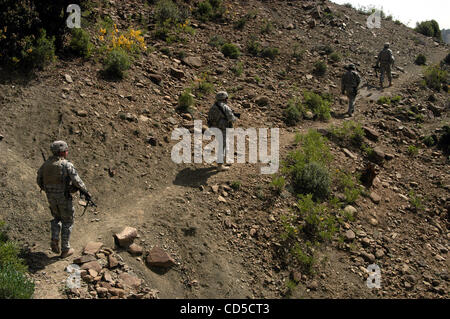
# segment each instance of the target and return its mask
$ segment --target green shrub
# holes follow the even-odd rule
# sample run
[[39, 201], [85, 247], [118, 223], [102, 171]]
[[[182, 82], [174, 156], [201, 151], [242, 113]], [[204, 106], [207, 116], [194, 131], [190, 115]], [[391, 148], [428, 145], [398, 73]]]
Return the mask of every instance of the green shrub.
[[180, 12], [178, 7], [176, 3], [175, 3], [171, 0], [160, 0], [156, 5], [154, 16], [155, 19], [157, 23], [161, 25], [167, 21], [174, 23], [178, 22], [180, 19]]
[[194, 103], [194, 99], [190, 90], [188, 89], [186, 89], [179, 97], [178, 102], [178, 106], [177, 110], [182, 113], [190, 112], [191, 111], [190, 108]]
[[436, 145], [437, 141], [434, 136], [426, 136], [425, 138], [424, 136], [423, 142], [427, 147], [431, 147], [435, 145]]
[[427, 86], [431, 89], [438, 91], [440, 91], [442, 84], [446, 84], [448, 75], [447, 71], [441, 69], [439, 65], [433, 65], [426, 68], [425, 73], [425, 82]]
[[421, 197], [417, 196], [413, 190], [410, 190], [409, 194], [409, 199], [411, 206], [416, 212], [421, 211], [424, 209], [424, 205], [422, 200]]
[[341, 61], [341, 57], [339, 53], [335, 52], [329, 55], [329, 59], [334, 63], [340, 62]]
[[300, 270], [305, 273], [307, 274], [311, 274], [313, 273], [313, 269], [315, 262], [314, 256], [311, 254], [306, 253], [300, 246], [297, 242], [291, 250], [291, 253], [299, 263], [300, 265]]
[[317, 198], [322, 199], [327, 197], [329, 193], [330, 181], [329, 173], [326, 168], [331, 160], [331, 153], [326, 143], [326, 139], [316, 131], [310, 130], [306, 135], [297, 135], [295, 140], [301, 143], [300, 149], [289, 153], [284, 164], [283, 171], [290, 177], [295, 193], [312, 193]]
[[323, 61], [316, 61], [314, 64], [314, 66], [313, 73], [319, 76], [323, 76], [326, 73], [327, 67], [326, 63]]
[[241, 76], [243, 73], [244, 68], [243, 67], [243, 63], [239, 61], [231, 68], [231, 71], [237, 76]]
[[283, 190], [285, 186], [285, 178], [282, 176], [278, 176], [273, 178], [270, 184], [270, 188], [276, 193], [280, 195]]
[[47, 65], [54, 61], [55, 57], [55, 48], [54, 44], [55, 38], [48, 38], [45, 30], [41, 30], [41, 33], [35, 44], [32, 48], [27, 50], [27, 54], [23, 52], [23, 66], [29, 70], [37, 68], [42, 70]]
[[293, 47], [293, 52], [292, 56], [297, 62], [302, 60], [305, 52], [307, 50], [303, 49], [300, 49], [300, 44], [296, 43]]
[[300, 105], [294, 102], [294, 100], [289, 100], [287, 109], [285, 109], [284, 114], [284, 120], [287, 125], [294, 126], [300, 121], [303, 115], [302, 110], [298, 107], [301, 107], [301, 103]]
[[425, 55], [421, 54], [420, 54], [416, 57], [415, 62], [415, 64], [418, 65], [425, 65], [426, 63], [426, 59]]
[[204, 1], [203, 1], [198, 4], [196, 13], [200, 20], [204, 22], [210, 20], [211, 17], [213, 13], [213, 8], [211, 4], [208, 0]]
[[258, 56], [261, 51], [261, 46], [260, 42], [257, 41], [255, 36], [251, 36], [248, 42], [247, 43], [247, 52], [254, 56]]
[[90, 42], [90, 38], [89, 33], [84, 30], [80, 28], [76, 28], [72, 29], [72, 38], [70, 43], [70, 47], [71, 49], [76, 55], [84, 57], [89, 57], [93, 48], [93, 44]]
[[230, 187], [234, 190], [239, 190], [241, 186], [241, 182], [239, 181], [233, 181], [230, 185]]
[[426, 36], [433, 37], [439, 40], [440, 42], [442, 39], [442, 37], [439, 25], [435, 20], [431, 20], [429, 21], [424, 21], [420, 23], [417, 23], [416, 26], [415, 31], [422, 34]]
[[20, 251], [16, 244], [10, 241], [5, 241], [7, 242], [0, 243], [0, 266], [3, 266], [9, 264], [13, 266], [16, 270], [24, 273], [27, 271], [27, 267], [24, 263], [23, 260], [18, 257]]
[[365, 133], [363, 129], [361, 124], [354, 121], [345, 121], [341, 127], [331, 126], [330, 130], [330, 134], [338, 140], [342, 145], [346, 146], [349, 144], [359, 148], [361, 147], [364, 139]]
[[314, 115], [315, 115], [321, 120], [328, 120], [331, 118], [330, 109], [331, 102], [329, 96], [321, 95], [308, 91], [304, 91], [304, 104], [306, 108], [312, 111]]
[[333, 236], [336, 231], [335, 220], [334, 216], [328, 213], [325, 205], [314, 202], [311, 193], [307, 195], [299, 195], [299, 199], [296, 206], [299, 215], [304, 222], [305, 222], [301, 229], [309, 239], [316, 239], [321, 241], [330, 240]]
[[104, 63], [104, 73], [108, 76], [115, 78], [122, 79], [125, 75], [125, 71], [131, 67], [131, 61], [129, 56], [125, 50], [119, 49], [113, 49], [108, 54]]
[[323, 165], [316, 162], [309, 162], [304, 166], [302, 170], [296, 171], [293, 180], [293, 185], [296, 193], [307, 194], [313, 194], [315, 199], [323, 199], [327, 198], [330, 192], [330, 184], [331, 182], [328, 170]]
[[240, 55], [240, 51], [238, 47], [235, 45], [231, 43], [227, 43], [222, 46], [221, 51], [224, 55], [225, 57], [229, 57], [233, 59], [237, 59]]
[[345, 199], [344, 199], [347, 204], [353, 204], [357, 200], [361, 193], [361, 190], [357, 183], [358, 178], [354, 178], [351, 174], [341, 171], [338, 171], [337, 174], [336, 179], [337, 189], [342, 192], [344, 193]]
[[13, 265], [9, 264], [0, 265], [0, 299], [30, 299], [34, 292], [35, 287], [34, 282], [29, 279], [23, 272], [17, 270]]
[[210, 38], [209, 45], [210, 45], [217, 48], [221, 48], [227, 42], [222, 36], [218, 35], [215, 35]]
[[409, 145], [407, 150], [408, 154], [408, 155], [412, 156], [412, 157], [417, 155], [418, 153], [418, 149], [417, 147], [413, 145]]
[[267, 57], [273, 60], [274, 60], [277, 55], [279, 54], [279, 50], [278, 48], [268, 47], [266, 48], [264, 48], [261, 52], [261, 56], [263, 57]]
[[273, 31], [274, 27], [271, 21], [270, 21], [264, 18], [263, 25], [260, 30], [262, 34], [269, 34]]

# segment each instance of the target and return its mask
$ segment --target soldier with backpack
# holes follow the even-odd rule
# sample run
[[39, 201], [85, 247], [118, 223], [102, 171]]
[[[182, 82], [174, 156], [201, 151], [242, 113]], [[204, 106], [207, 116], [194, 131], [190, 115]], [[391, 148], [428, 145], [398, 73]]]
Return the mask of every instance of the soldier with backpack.
[[390, 87], [392, 84], [392, 76], [391, 69], [394, 64], [395, 60], [392, 52], [390, 48], [390, 44], [389, 43], [385, 43], [384, 45], [384, 49], [378, 54], [377, 65], [380, 69], [380, 86], [381, 90], [383, 87], [384, 77], [386, 73], [387, 75]]
[[349, 100], [349, 106], [347, 114], [351, 117], [354, 111], [354, 105], [356, 97], [358, 92], [358, 88], [361, 80], [360, 76], [356, 70], [356, 66], [354, 64], [350, 64], [344, 68], [348, 71], [343, 74], [341, 81], [341, 93], [346, 95]]
[[223, 143], [223, 160], [218, 159], [218, 166], [219, 170], [227, 170], [230, 168], [223, 165], [225, 157], [226, 151], [226, 128], [233, 128], [233, 124], [236, 120], [241, 115], [233, 112], [231, 108], [227, 105], [228, 95], [226, 91], [221, 91], [217, 93], [215, 102], [210, 109], [208, 115], [208, 127], [214, 127], [218, 128], [222, 131]]

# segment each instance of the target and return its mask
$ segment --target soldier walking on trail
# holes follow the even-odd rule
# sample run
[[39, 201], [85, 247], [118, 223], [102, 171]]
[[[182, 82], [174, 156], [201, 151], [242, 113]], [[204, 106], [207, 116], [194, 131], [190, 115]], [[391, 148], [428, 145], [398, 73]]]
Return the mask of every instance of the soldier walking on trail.
[[[71, 194], [79, 190], [89, 201], [91, 197], [85, 185], [77, 173], [73, 165], [66, 158], [68, 155], [68, 146], [66, 142], [62, 141], [54, 141], [51, 145], [52, 156], [45, 161], [38, 171], [37, 176], [37, 183], [41, 189], [45, 191], [53, 218], [51, 222], [51, 248], [53, 252], [59, 254], [61, 251], [61, 257], [64, 258], [73, 254], [75, 250], [70, 247], [69, 241], [74, 221], [74, 210]], [[61, 232], [61, 248], [59, 245], [59, 240]]]
[[343, 74], [341, 81], [341, 93], [346, 95], [349, 100], [348, 116], [352, 116], [354, 109], [354, 105], [355, 101], [358, 91], [358, 87], [361, 80], [360, 76], [356, 70], [356, 66], [353, 64], [349, 64], [344, 68], [348, 71]]
[[[223, 143], [223, 161], [225, 161], [226, 147], [226, 128], [233, 128], [233, 122], [235, 122], [237, 118], [236, 114], [235, 114], [227, 104], [228, 96], [227, 92], [223, 91], [219, 91], [216, 96], [216, 101], [210, 109], [208, 115], [208, 127], [214, 127], [218, 128], [222, 131]], [[223, 162], [219, 163], [221, 161], [218, 157], [218, 165], [219, 170], [226, 170], [230, 168], [225, 166], [224, 167]]]
[[380, 69], [380, 88], [383, 88], [384, 77], [386, 73], [389, 81], [389, 86], [393, 85], [392, 84], [392, 76], [391, 69], [394, 64], [395, 60], [392, 52], [390, 48], [390, 44], [389, 43], [385, 43], [384, 45], [384, 49], [378, 54], [377, 65]]

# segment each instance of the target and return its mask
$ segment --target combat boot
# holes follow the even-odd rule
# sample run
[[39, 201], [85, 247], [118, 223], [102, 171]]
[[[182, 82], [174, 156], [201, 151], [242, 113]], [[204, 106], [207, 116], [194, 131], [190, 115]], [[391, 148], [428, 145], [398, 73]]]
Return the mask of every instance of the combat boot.
[[65, 258], [69, 256], [73, 255], [74, 251], [74, 250], [75, 249], [71, 248], [67, 250], [63, 250], [60, 256], [61, 258]]
[[57, 238], [56, 240], [52, 240], [51, 243], [51, 248], [52, 252], [56, 253], [57, 254], [61, 253], [60, 252], [59, 241]]

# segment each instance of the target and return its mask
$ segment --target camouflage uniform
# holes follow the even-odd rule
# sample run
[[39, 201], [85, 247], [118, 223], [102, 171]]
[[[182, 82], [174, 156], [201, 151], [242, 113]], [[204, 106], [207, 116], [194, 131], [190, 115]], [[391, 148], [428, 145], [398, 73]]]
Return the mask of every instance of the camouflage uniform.
[[61, 247], [62, 251], [67, 251], [71, 248], [69, 242], [74, 220], [74, 210], [71, 193], [75, 192], [78, 189], [88, 193], [85, 185], [77, 173], [72, 163], [54, 153], [39, 169], [37, 175], [37, 183], [41, 189], [45, 191], [53, 218], [51, 222], [51, 235], [52, 241], [59, 241], [59, 236], [61, 231]]
[[391, 68], [394, 63], [395, 59], [394, 59], [392, 51], [389, 49], [389, 45], [390, 44], [386, 43], [383, 50], [379, 53], [377, 61], [377, 65], [381, 66], [380, 67], [380, 85], [382, 88], [384, 79], [386, 73], [389, 81], [389, 85], [392, 85], [392, 77]]
[[215, 103], [213, 105], [210, 109], [208, 115], [208, 126], [213, 127], [219, 128], [222, 132], [223, 140], [223, 152], [224, 160], [225, 162], [226, 146], [226, 128], [231, 128], [236, 118], [233, 112], [230, 107], [226, 104], [226, 100], [228, 96], [226, 92], [221, 91], [217, 94]]
[[349, 100], [348, 115], [352, 115], [354, 111], [354, 105], [357, 94], [359, 84], [361, 80], [360, 76], [356, 70], [356, 67], [352, 64], [346, 67], [347, 71], [342, 77], [341, 82], [342, 94], [346, 94]]

